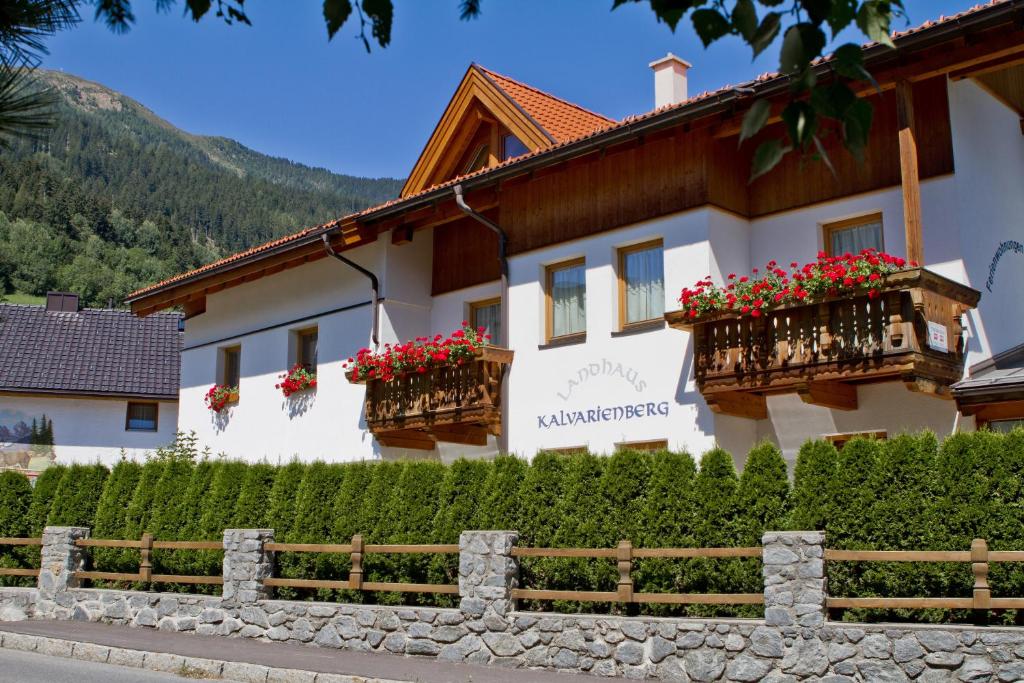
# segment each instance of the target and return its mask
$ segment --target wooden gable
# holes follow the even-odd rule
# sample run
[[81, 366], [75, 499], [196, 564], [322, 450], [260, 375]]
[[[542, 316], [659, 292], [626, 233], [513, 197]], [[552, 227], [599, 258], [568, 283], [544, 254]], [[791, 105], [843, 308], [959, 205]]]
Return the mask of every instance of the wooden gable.
[[486, 146], [488, 157], [484, 167], [492, 166], [501, 160], [500, 141], [505, 134], [512, 134], [532, 152], [549, 146], [556, 141], [476, 65], [472, 65], [462, 80], [410, 174], [401, 192], [402, 198], [414, 194], [465, 172], [477, 151]]

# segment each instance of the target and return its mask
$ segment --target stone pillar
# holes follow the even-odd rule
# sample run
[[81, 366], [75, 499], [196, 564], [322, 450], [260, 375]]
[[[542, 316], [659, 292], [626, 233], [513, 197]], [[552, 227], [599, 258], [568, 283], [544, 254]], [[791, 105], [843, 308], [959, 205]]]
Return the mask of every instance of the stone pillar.
[[826, 617], [826, 582], [824, 570], [824, 532], [797, 531], [793, 532], [766, 532], [762, 537], [765, 616], [766, 625], [777, 627], [822, 627]]
[[274, 553], [266, 549], [266, 544], [274, 541], [274, 529], [229, 529], [224, 531], [223, 542], [224, 551], [223, 566], [223, 600], [226, 606], [240, 606], [254, 603], [270, 597], [270, 589], [263, 581], [273, 575]]
[[518, 531], [466, 531], [460, 534], [459, 591], [460, 609], [469, 620], [482, 620], [489, 631], [504, 631], [507, 627], [506, 616], [514, 607], [511, 591], [518, 586], [518, 560], [512, 556], [512, 550], [518, 539]]
[[88, 538], [91, 530], [85, 527], [46, 527], [42, 533], [41, 566], [38, 580], [39, 598], [44, 601], [53, 601], [58, 594], [80, 586], [80, 581], [75, 576], [75, 572], [84, 571], [87, 558], [86, 549], [75, 545], [75, 540]]

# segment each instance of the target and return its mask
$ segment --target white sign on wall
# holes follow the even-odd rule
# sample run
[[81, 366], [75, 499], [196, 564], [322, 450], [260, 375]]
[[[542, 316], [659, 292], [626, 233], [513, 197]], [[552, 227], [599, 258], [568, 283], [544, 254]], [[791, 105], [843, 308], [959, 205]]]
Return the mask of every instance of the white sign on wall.
[[[536, 415], [538, 429], [550, 429], [554, 427], [567, 427], [606, 422], [619, 422], [641, 420], [648, 418], [667, 418], [669, 414], [669, 401], [649, 396], [648, 385], [636, 369], [621, 363], [604, 358], [582, 365], [556, 394], [566, 404], [575, 396], [588, 399], [585, 405], [569, 406], [544, 414]], [[626, 391], [619, 389], [612, 395], [601, 396], [599, 392], [590, 391], [583, 388], [588, 382], [600, 379], [620, 380], [614, 383]]]
[[945, 353], [949, 353], [948, 336], [947, 326], [929, 320], [927, 323], [928, 335], [928, 348]]

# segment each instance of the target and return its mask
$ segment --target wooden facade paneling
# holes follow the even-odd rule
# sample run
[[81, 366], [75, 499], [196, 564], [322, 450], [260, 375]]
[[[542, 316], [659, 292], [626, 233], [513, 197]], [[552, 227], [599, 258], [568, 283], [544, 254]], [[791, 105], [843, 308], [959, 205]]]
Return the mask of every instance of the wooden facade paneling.
[[495, 234], [474, 220], [467, 217], [441, 225], [433, 229], [432, 295], [436, 295], [474, 285], [500, 279], [500, 266], [498, 260], [498, 240]]
[[[822, 162], [789, 154], [775, 169], [753, 183], [748, 182], [752, 154], [760, 139], [784, 134], [779, 124], [770, 127], [757, 138], [737, 148], [737, 137], [715, 138], [713, 126], [705, 126], [686, 131], [681, 128], [583, 157], [507, 183], [501, 188], [499, 209], [494, 217], [509, 235], [509, 255], [513, 255], [709, 204], [751, 218], [901, 184], [895, 90], [869, 97], [875, 107], [874, 121], [863, 165], [846, 152], [834, 134], [824, 140], [838, 177], [833, 177]], [[482, 227], [463, 220], [435, 229], [433, 294], [439, 294], [498, 278], [497, 240]], [[919, 166], [922, 179], [953, 172], [952, 142], [945, 76], [914, 83], [915, 117], [919, 140]]]

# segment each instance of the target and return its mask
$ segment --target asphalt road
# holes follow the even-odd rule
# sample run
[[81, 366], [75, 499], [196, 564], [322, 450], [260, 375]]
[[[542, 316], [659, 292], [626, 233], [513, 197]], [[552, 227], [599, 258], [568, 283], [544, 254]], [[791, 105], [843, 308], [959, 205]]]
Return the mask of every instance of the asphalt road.
[[147, 671], [145, 670], [48, 656], [40, 654], [4, 649], [0, 649], [0, 683], [181, 683], [187, 679], [171, 674]]

